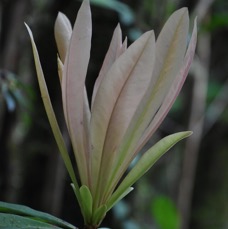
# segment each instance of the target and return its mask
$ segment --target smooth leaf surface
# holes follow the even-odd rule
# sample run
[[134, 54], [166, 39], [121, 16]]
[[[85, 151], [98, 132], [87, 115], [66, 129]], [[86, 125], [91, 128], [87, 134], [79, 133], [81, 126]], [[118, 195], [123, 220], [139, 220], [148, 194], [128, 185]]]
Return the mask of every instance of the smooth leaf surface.
[[188, 13], [186, 8], [182, 8], [171, 15], [162, 30], [156, 42], [156, 55], [155, 66], [150, 84], [145, 95], [139, 105], [123, 138], [122, 143], [118, 150], [116, 162], [115, 166], [113, 166], [113, 171], [109, 182], [108, 183], [108, 187], [112, 186], [111, 191], [112, 192], [120, 179], [137, 153], [134, 149], [136, 148], [139, 141], [144, 132], [150, 123], [153, 122], [153, 118], [161, 105], [180, 69], [186, 49], [189, 20]]
[[[155, 39], [153, 31], [152, 31], [150, 36], [144, 47], [144, 48], [135, 65], [131, 72], [129, 77], [125, 83], [119, 95], [110, 118], [108, 130], [107, 131], [105, 143], [103, 151], [103, 156], [101, 166], [101, 171], [100, 175], [102, 179], [100, 190], [103, 188], [108, 179], [110, 172], [115, 164], [116, 160], [119, 156], [115, 154], [119, 152], [117, 150], [129, 125], [131, 120], [139, 105], [151, 80], [151, 78], [154, 66], [155, 54]], [[112, 153], [110, 156], [110, 151]]]
[[121, 195], [110, 204], [112, 205], [108, 205], [108, 207], [107, 211], [108, 211], [116, 204], [122, 199], [126, 196], [132, 191], [135, 189], [132, 187], [130, 187], [126, 189], [122, 194], [123, 195]]
[[92, 217], [92, 212], [93, 200], [92, 196], [88, 187], [84, 185], [79, 189], [82, 201], [83, 212], [84, 216], [86, 222], [89, 222], [91, 215]]
[[85, 81], [90, 55], [92, 28], [91, 15], [90, 8], [88, 0], [84, 0], [78, 12], [75, 24], [73, 30], [66, 58], [63, 69], [62, 90], [63, 107], [64, 111], [65, 118], [69, 131], [74, 152], [76, 159], [81, 182], [89, 187], [90, 185], [89, 164], [88, 166], [90, 160], [89, 155], [89, 145], [87, 137], [90, 135], [86, 132], [87, 128], [84, 128], [90, 124], [87, 123], [88, 119], [86, 116], [85, 107], [87, 103], [84, 91]]
[[[110, 121], [112, 114], [114, 108], [125, 83], [130, 76], [131, 73], [136, 66], [138, 61], [144, 50], [146, 44], [151, 37], [152, 32], [148, 32], [143, 35], [126, 50], [115, 62], [101, 83], [94, 101], [94, 106], [92, 107], [91, 126], [91, 141], [93, 146], [92, 153], [92, 173], [94, 177], [94, 181], [93, 186], [96, 187], [98, 182], [100, 168], [103, 155], [103, 150], [106, 138], [107, 131], [109, 127]], [[115, 155], [110, 154], [109, 160], [113, 160], [110, 157]], [[97, 198], [93, 201], [97, 202]], [[95, 190], [92, 191], [95, 192]]]
[[101, 205], [100, 207], [96, 208], [92, 218], [92, 223], [93, 221], [94, 225], [99, 225], [105, 216], [107, 211], [107, 206], [105, 205]]
[[119, 24], [118, 24], [114, 31], [112, 39], [110, 43], [110, 45], [105, 57], [105, 58], [98, 76], [95, 83], [93, 91], [92, 100], [92, 107], [96, 96], [97, 92], [98, 89], [101, 83], [101, 82], [106, 75], [110, 68], [121, 53], [122, 41], [122, 32]]
[[20, 229], [50, 229], [52, 228], [61, 229], [61, 228], [54, 225], [51, 225], [47, 223], [31, 219], [26, 217], [10, 214], [8, 214], [0, 213], [0, 228], [11, 229], [15, 228]]
[[197, 21], [195, 18], [194, 25], [194, 26], [190, 42], [185, 56], [183, 65], [182, 66], [169, 91], [160, 108], [156, 114], [153, 120], [148, 127], [141, 138], [139, 143], [136, 149], [135, 150], [136, 152], [140, 150], [143, 146], [150, 138], [162, 122], [168, 113], [175, 101], [175, 100], [179, 93], [185, 81], [189, 71], [195, 52], [196, 45], [197, 41]]
[[[37, 221], [43, 222], [64, 228], [68, 229], [74, 229], [76, 228], [72, 225], [56, 217], [46, 213], [38, 211], [23, 205], [13, 204], [4, 202], [0, 202], [0, 214], [4, 219], [5, 222], [9, 220], [13, 215], [19, 215], [22, 217], [26, 218], [26, 217], [35, 219]], [[0, 220], [0, 226], [3, 221]], [[7, 213], [5, 214], [3, 216], [3, 213]], [[13, 217], [12, 220], [13, 222]]]
[[44, 105], [48, 118], [50, 124], [56, 141], [63, 160], [71, 179], [74, 184], [76, 192], [75, 192], [80, 205], [80, 200], [79, 187], [75, 176], [74, 171], [65, 143], [58, 124], [56, 118], [50, 99], [44, 76], [39, 57], [35, 42], [34, 41], [32, 33], [30, 29], [27, 24], [25, 24], [29, 34], [32, 46], [35, 63], [38, 80], [39, 85], [41, 93], [41, 95]]
[[66, 55], [70, 40], [72, 32], [72, 29], [71, 24], [69, 20], [63, 13], [59, 12], [55, 23], [54, 28], [55, 38], [59, 54], [60, 58], [64, 64], [66, 56]]
[[174, 134], [168, 136], [162, 139], [152, 147], [146, 152], [144, 153], [140, 159], [124, 179], [113, 194], [107, 204], [108, 208], [108, 210], [119, 197], [130, 187], [143, 175], [153, 166], [156, 161], [172, 147], [181, 140], [191, 135], [192, 133], [191, 131], [187, 131], [185, 132], [181, 132]]

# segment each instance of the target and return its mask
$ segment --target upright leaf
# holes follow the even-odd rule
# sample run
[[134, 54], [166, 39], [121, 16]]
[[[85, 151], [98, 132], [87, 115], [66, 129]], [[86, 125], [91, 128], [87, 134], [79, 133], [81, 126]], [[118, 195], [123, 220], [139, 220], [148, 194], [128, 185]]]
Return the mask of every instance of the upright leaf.
[[78, 184], [75, 176], [74, 171], [65, 143], [59, 127], [57, 122], [53, 108], [50, 99], [43, 72], [40, 62], [39, 56], [38, 53], [35, 42], [34, 41], [32, 33], [30, 29], [26, 23], [25, 25], [26, 27], [30, 36], [33, 52], [35, 63], [38, 80], [41, 93], [41, 95], [44, 105], [48, 118], [50, 124], [56, 141], [60, 152], [63, 159], [68, 172], [75, 187], [76, 191], [76, 195], [80, 205], [80, 197]]
[[191, 38], [184, 60], [184, 62], [167, 95], [158, 111], [155, 116], [153, 120], [143, 134], [138, 145], [135, 149], [135, 152], [138, 152], [149, 139], [159, 126], [167, 115], [180, 91], [185, 81], [191, 65], [194, 55], [196, 46], [197, 38], [197, 21], [195, 18], [194, 26]]
[[87, 106], [87, 103], [84, 90], [87, 71], [90, 56], [91, 40], [92, 27], [91, 22], [91, 15], [89, 3], [89, 0], [84, 0], [78, 12], [77, 18], [74, 26], [68, 50], [66, 59], [64, 64], [62, 84], [62, 93], [63, 105], [65, 117], [70, 134], [71, 140], [75, 155], [79, 172], [80, 178], [82, 183], [90, 187], [89, 174], [90, 173], [89, 168], [90, 160], [89, 149], [89, 145], [87, 139], [88, 133], [86, 133], [87, 127], [86, 129], [88, 118], [84, 115], [88, 113], [85, 110], [85, 106]]
[[115, 154], [119, 151], [115, 150], [118, 148], [134, 114], [145, 93], [146, 89], [150, 83], [153, 70], [154, 66], [155, 54], [155, 42], [154, 33], [152, 32], [145, 46], [134, 67], [131, 71], [131, 73], [129, 77], [125, 83], [120, 93], [113, 109], [112, 115], [111, 115], [105, 141], [104, 146], [101, 164], [100, 180], [98, 192], [102, 194], [104, 190], [103, 189], [108, 179], [110, 172], [108, 171], [112, 170], [115, 160], [119, 156]]
[[61, 59], [64, 64], [65, 60], [65, 59], [71, 36], [72, 32], [72, 29], [70, 21], [68, 19], [63, 13], [59, 12], [56, 20], [54, 28], [55, 38], [57, 45], [58, 51]]
[[189, 19], [186, 7], [174, 12], [164, 26], [160, 34], [156, 43], [156, 55], [155, 66], [151, 82], [148, 88], [133, 117], [120, 146], [115, 166], [113, 166], [113, 171], [107, 186], [106, 191], [112, 186], [108, 194], [110, 194], [117, 184], [120, 178], [126, 170], [136, 153], [134, 150], [145, 130], [152, 121], [153, 123], [153, 118], [158, 110], [167, 94], [172, 83], [180, 69], [186, 49]]
[[[103, 79], [99, 88], [92, 108], [91, 127], [92, 154], [92, 173], [94, 177], [93, 182], [93, 187], [97, 187], [97, 183], [99, 178], [99, 174], [101, 163], [104, 145], [108, 128], [109, 128], [110, 120], [113, 110], [121, 92], [126, 82], [130, 76], [144, 50], [145, 46], [150, 38], [152, 33], [153, 32], [147, 32], [127, 49], [114, 63], [104, 79]], [[95, 191], [93, 188], [93, 193]]]
[[145, 152], [137, 163], [127, 175], [118, 187], [109, 200], [107, 205], [109, 210], [112, 205], [130, 187], [142, 176], [151, 168], [158, 159], [172, 147], [181, 140], [191, 135], [192, 133], [191, 131], [187, 131], [185, 132], [181, 132], [174, 134], [168, 136], [162, 139], [148, 150], [149, 151]]
[[92, 107], [96, 96], [97, 92], [102, 80], [106, 75], [110, 68], [121, 53], [120, 52], [122, 45], [122, 33], [119, 23], [114, 31], [112, 39], [108, 50], [106, 55], [102, 66], [97, 79], [96, 80], [93, 91], [92, 100]]

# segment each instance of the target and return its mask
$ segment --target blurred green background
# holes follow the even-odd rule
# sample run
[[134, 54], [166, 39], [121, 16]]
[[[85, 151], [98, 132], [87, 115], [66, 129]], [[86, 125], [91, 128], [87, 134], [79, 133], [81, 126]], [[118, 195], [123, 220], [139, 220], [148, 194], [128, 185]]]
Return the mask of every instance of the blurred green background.
[[[191, 19], [191, 30], [194, 17], [198, 16], [198, 43], [195, 58], [188, 78], [174, 106], [158, 131], [148, 143], [150, 145], [165, 135], [182, 130], [193, 130], [194, 134], [188, 139], [180, 143], [169, 152], [134, 186], [135, 190], [115, 207], [107, 216], [103, 225], [115, 229], [228, 229], [228, 69], [228, 0], [91, 0], [93, 20], [93, 29], [92, 50], [87, 82], [88, 93], [91, 98], [92, 88], [111, 38], [115, 26], [120, 22], [123, 32], [123, 37], [128, 36], [130, 43], [147, 30], [154, 29], [157, 36], [164, 23], [170, 14], [177, 9], [184, 6], [188, 7]], [[0, 200], [15, 203], [24, 204], [36, 209], [48, 212], [64, 219], [76, 225], [81, 228], [83, 224], [81, 216], [67, 175], [58, 152], [43, 106], [38, 88], [29, 38], [24, 25], [24, 21], [30, 26], [34, 34], [52, 100], [61, 126], [63, 126], [63, 116], [61, 108], [60, 86], [58, 80], [56, 58], [56, 47], [53, 28], [58, 11], [64, 12], [73, 24], [81, 1], [73, 0], [17, 0], [0, 0]]]

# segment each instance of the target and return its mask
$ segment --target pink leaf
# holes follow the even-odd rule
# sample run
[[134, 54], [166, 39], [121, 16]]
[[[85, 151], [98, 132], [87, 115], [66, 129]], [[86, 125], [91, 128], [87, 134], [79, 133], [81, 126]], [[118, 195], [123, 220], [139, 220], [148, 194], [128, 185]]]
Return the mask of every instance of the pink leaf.
[[143, 135], [135, 151], [138, 152], [149, 139], [160, 125], [168, 113], [176, 99], [185, 81], [191, 65], [195, 52], [196, 45], [197, 39], [197, 23], [196, 19], [195, 19], [193, 31], [191, 39], [184, 59], [184, 63], [178, 75], [175, 79], [170, 90], [162, 104], [162, 105], [151, 123]]
[[63, 13], [59, 12], [55, 23], [54, 29], [56, 42], [57, 46], [61, 61], [64, 63], [65, 59], [71, 36], [72, 32], [72, 28], [70, 22], [66, 16]]
[[92, 26], [91, 19], [91, 15], [89, 3], [89, 0], [84, 0], [78, 13], [77, 17], [72, 34], [66, 58], [64, 65], [63, 73], [62, 86], [62, 95], [64, 112], [71, 139], [82, 184], [90, 186], [89, 175], [89, 153], [87, 137], [90, 134], [86, 133], [87, 128], [84, 127], [89, 125], [87, 124], [88, 119], [83, 116], [88, 112], [85, 112], [85, 108], [87, 103], [85, 95], [85, 81], [90, 55]]
[[134, 149], [137, 147], [139, 141], [144, 132], [153, 119], [154, 116], [160, 107], [181, 67], [186, 49], [187, 37], [189, 21], [188, 13], [186, 8], [182, 8], [172, 14], [164, 26], [156, 42], [156, 57], [155, 66], [150, 84], [134, 115], [123, 139], [118, 151], [115, 164], [112, 168], [112, 175], [108, 183], [107, 190], [112, 186], [109, 195], [117, 184], [119, 180], [128, 167], [130, 163], [134, 158], [136, 153]]
[[122, 89], [115, 104], [112, 114], [110, 118], [109, 125], [107, 132], [104, 146], [102, 159], [101, 166], [101, 171], [100, 175], [102, 178], [102, 187], [104, 184], [106, 179], [108, 179], [109, 171], [112, 170], [116, 157], [117, 150], [124, 136], [132, 118], [138, 107], [144, 95], [146, 90], [150, 84], [152, 74], [154, 66], [155, 56], [155, 39], [154, 34], [152, 31], [147, 42], [144, 47], [144, 49], [137, 61]]
[[112, 65], [119, 56], [119, 54], [122, 44], [122, 33], [119, 23], [114, 31], [112, 39], [108, 50], [106, 55], [98, 77], [96, 80], [94, 87], [92, 99], [92, 105], [93, 107], [94, 100], [97, 93], [97, 91], [100, 85], [102, 80], [105, 76]]
[[135, 68], [144, 50], [145, 46], [148, 42], [151, 37], [152, 32], [147, 32], [127, 49], [114, 63], [102, 81], [97, 93], [92, 109], [91, 126], [91, 138], [93, 151], [92, 154], [92, 171], [94, 178], [94, 185], [96, 188], [97, 180], [99, 177], [99, 172], [102, 158], [103, 150], [104, 145], [107, 131], [109, 127], [111, 115], [122, 90], [129, 77], [130, 77], [132, 72]]

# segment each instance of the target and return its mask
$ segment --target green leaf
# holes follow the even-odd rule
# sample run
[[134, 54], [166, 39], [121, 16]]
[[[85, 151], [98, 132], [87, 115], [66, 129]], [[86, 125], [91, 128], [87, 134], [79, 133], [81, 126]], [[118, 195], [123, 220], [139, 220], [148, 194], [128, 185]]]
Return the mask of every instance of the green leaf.
[[[35, 223], [28, 220], [34, 219], [37, 223], [42, 222], [46, 224], [49, 224], [57, 226], [62, 228], [69, 229], [75, 229], [76, 227], [58, 218], [47, 213], [42, 212], [38, 211], [26, 206], [22, 205], [14, 204], [3, 202], [0, 201], [0, 228], [8, 226], [9, 229], [9, 223], [13, 224], [10, 226], [22, 225], [26, 226], [27, 224], [32, 225], [29, 223]], [[26, 227], [20, 227], [22, 228], [26, 228]], [[32, 227], [28, 227], [27, 228], [31, 228]], [[25, 224], [22, 223], [24, 222]]]
[[153, 217], [153, 218], [159, 227], [161, 229], [176, 229], [180, 228], [180, 216], [175, 205], [171, 199], [165, 196], [158, 196], [153, 202], [151, 206], [151, 210]]
[[107, 211], [107, 206], [105, 205], [103, 205], [101, 206], [95, 210], [94, 214], [93, 215], [92, 221], [93, 225], [99, 225], [105, 216]]
[[109, 200], [107, 205], [108, 209], [115, 203], [126, 190], [130, 187], [142, 176], [152, 167], [159, 158], [178, 142], [183, 139], [191, 135], [192, 133], [191, 131], [187, 131], [185, 132], [181, 132], [174, 134], [168, 136], [162, 139], [147, 151], [146, 151], [137, 163], [132, 169], [121, 183], [117, 189], [113, 194]]
[[18, 229], [33, 229], [31, 228], [40, 229], [45, 229], [54, 228], [59, 229], [61, 228], [47, 223], [35, 220], [26, 217], [10, 214], [8, 214], [0, 213], [0, 228], [11, 229], [17, 228]]
[[28, 31], [30, 38], [32, 46], [35, 64], [37, 75], [38, 80], [41, 93], [41, 95], [44, 105], [48, 118], [50, 124], [56, 141], [63, 160], [71, 179], [74, 184], [76, 196], [78, 200], [79, 204], [81, 203], [80, 199], [79, 188], [75, 175], [74, 171], [65, 143], [56, 118], [52, 105], [49, 95], [43, 72], [40, 61], [39, 56], [32, 32], [27, 24], [25, 22], [25, 25]]
[[111, 205], [108, 205], [108, 207], [107, 211], [108, 211], [117, 203], [132, 191], [135, 189], [132, 187], [130, 187], [126, 189], [124, 193], [123, 191], [123, 194], [118, 197], [115, 201], [113, 201]]
[[93, 201], [91, 193], [89, 189], [86, 185], [82, 185], [84, 186], [81, 186], [79, 190], [80, 192], [82, 203], [82, 208], [83, 214], [85, 221], [85, 222], [89, 222], [91, 218], [92, 214], [92, 211]]

